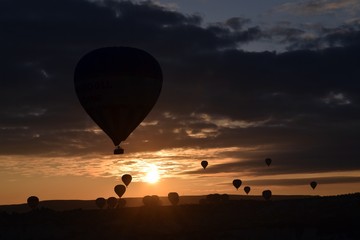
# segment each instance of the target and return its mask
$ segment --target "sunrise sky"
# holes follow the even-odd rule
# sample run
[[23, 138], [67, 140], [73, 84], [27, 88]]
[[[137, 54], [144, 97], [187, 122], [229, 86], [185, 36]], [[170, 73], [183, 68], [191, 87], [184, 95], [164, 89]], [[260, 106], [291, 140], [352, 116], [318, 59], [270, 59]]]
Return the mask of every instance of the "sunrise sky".
[[[113, 189], [116, 184], [121, 184], [121, 176], [129, 172], [134, 178], [123, 197], [142, 197], [146, 195], [165, 195], [169, 192], [177, 192], [181, 195], [195, 195], [215, 193], [244, 194], [243, 186], [251, 186], [251, 194], [259, 195], [265, 189], [271, 189], [274, 194], [304, 194], [331, 195], [358, 192], [360, 188], [360, 66], [360, 2], [356, 0], [329, 0], [297, 1], [275, 0], [260, 1], [252, 0], [158, 0], [154, 1], [46, 0], [0, 0], [0, 106], [0, 204], [24, 203], [29, 195], [35, 195], [42, 199], [91, 199], [116, 196]], [[160, 63], [163, 73], [163, 88], [157, 103], [145, 120], [122, 145], [125, 155], [113, 155], [113, 143], [95, 124], [81, 107], [74, 90], [73, 75], [76, 64], [84, 54], [94, 49], [109, 46], [128, 46], [143, 49], [153, 55]], [[236, 177], [244, 182], [238, 192], [231, 184]], [[210, 163], [205, 171], [200, 164], [203, 159]], [[314, 191], [308, 184], [314, 180], [319, 184]], [[272, 164], [268, 167], [263, 160], [272, 157]], [[160, 179], [155, 183], [150, 183], [158, 175]]]

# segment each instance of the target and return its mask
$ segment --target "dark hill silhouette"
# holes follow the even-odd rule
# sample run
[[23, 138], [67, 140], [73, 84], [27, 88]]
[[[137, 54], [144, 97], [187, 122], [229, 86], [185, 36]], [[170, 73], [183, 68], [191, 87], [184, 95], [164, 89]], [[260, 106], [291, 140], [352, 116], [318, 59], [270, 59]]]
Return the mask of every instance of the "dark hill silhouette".
[[[88, 210], [91, 209], [98, 209], [95, 202], [95, 199], [91, 200], [46, 200], [40, 201], [39, 206], [41, 208], [48, 208], [53, 210], [60, 211], [78, 209]], [[29, 211], [29, 207], [27, 203], [22, 204], [0, 205], [0, 212], [5, 211], [10, 213], [15, 212], [21, 213]], [[201, 199], [204, 199], [208, 196], [204, 195], [200, 195], [198, 196], [180, 196], [179, 205], [190, 204], [198, 204]], [[276, 201], [286, 199], [298, 199], [319, 197], [320, 196], [298, 195], [276, 195], [272, 196], [272, 200]], [[263, 196], [251, 195], [229, 195], [230, 200], [263, 200]], [[138, 207], [143, 205], [143, 198], [123, 198], [126, 199], [126, 207]], [[167, 196], [162, 196], [164, 197], [160, 197], [161, 205], [163, 206], [172, 205], [169, 201]]]
[[[0, 239], [355, 239], [360, 239], [360, 231], [358, 220], [360, 213], [360, 193], [343, 195], [326, 197], [320, 197], [280, 198], [276, 200], [265, 201], [258, 195], [258, 199], [244, 198], [240, 200], [234, 200], [231, 195], [229, 200], [202, 204], [184, 204], [176, 206], [162, 205], [164, 206], [153, 205], [137, 207], [128, 207], [116, 209], [96, 209], [94, 201], [92, 209], [54, 210], [44, 207], [20, 213], [3, 212], [4, 206], [0, 207]], [[84, 201], [87, 205], [91, 201]], [[43, 200], [39, 205], [45, 204]], [[160, 198], [162, 201], [166, 198]]]

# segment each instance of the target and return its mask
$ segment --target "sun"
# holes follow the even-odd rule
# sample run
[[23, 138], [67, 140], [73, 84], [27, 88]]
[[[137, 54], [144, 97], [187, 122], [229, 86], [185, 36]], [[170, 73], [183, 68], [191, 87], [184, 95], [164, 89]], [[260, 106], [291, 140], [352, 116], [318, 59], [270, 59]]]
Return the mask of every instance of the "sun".
[[152, 163], [149, 167], [148, 166], [147, 173], [145, 177], [145, 181], [149, 183], [155, 183], [159, 181], [160, 177], [159, 175], [157, 166], [153, 164]]

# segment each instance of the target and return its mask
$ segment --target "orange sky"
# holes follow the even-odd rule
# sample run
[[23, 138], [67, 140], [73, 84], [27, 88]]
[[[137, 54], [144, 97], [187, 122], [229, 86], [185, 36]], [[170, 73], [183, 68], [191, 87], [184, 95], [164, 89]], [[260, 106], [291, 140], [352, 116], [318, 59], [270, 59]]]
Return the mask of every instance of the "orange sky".
[[[259, 195], [266, 189], [271, 189], [274, 194], [309, 195], [332, 195], [349, 193], [358, 191], [360, 185], [356, 183], [329, 183], [329, 178], [337, 179], [341, 177], [356, 177], [360, 175], [359, 171], [317, 173], [309, 174], [269, 174], [269, 169], [276, 168], [276, 158], [268, 168], [263, 159], [259, 159], [257, 169], [263, 172], [260, 176], [252, 176], [251, 172], [225, 173], [220, 172], [212, 173], [212, 169], [218, 164], [227, 162], [231, 163], [235, 159], [216, 159], [221, 153], [236, 151], [249, 151], [249, 149], [231, 148], [219, 148], [217, 149], [175, 149], [157, 152], [129, 153], [122, 155], [114, 155], [72, 158], [70, 157], [44, 158], [40, 156], [34, 158], [23, 156], [9, 156], [6, 160], [7, 166], [0, 172], [1, 176], [0, 187], [2, 194], [0, 204], [24, 203], [29, 195], [37, 195], [41, 200], [60, 199], [95, 199], [99, 197], [105, 197], [116, 196], [113, 190], [114, 186], [122, 183], [121, 178], [123, 174], [129, 173], [133, 176], [133, 180], [123, 197], [142, 197], [146, 195], [153, 195], [166, 196], [168, 192], [176, 191], [181, 195], [200, 195], [213, 193], [244, 194], [243, 187], [247, 185], [251, 187], [250, 194]], [[160, 178], [158, 182], [151, 184], [146, 182], [146, 176], [152, 164], [157, 167]], [[231, 185], [234, 178], [242, 179], [242, 184], [238, 191]], [[208, 159], [209, 165], [205, 170], [200, 166], [201, 159]], [[310, 189], [309, 182], [313, 179], [319, 182], [315, 190]]]

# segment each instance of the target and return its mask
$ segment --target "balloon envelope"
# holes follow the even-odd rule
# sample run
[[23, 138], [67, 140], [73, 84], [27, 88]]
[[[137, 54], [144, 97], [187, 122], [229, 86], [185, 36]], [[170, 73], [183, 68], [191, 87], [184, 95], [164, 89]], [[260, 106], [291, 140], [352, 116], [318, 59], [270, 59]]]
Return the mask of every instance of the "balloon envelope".
[[168, 194], [168, 198], [171, 204], [173, 205], [177, 205], [179, 201], [179, 196], [177, 192], [171, 192], [169, 193]]
[[35, 196], [32, 196], [28, 197], [27, 201], [28, 205], [31, 209], [34, 209], [38, 206], [39, 202], [39, 198]]
[[132, 179], [132, 176], [129, 174], [124, 174], [122, 177], [122, 179], [123, 183], [127, 186], [131, 183]]
[[[93, 120], [111, 139], [116, 147], [130, 135], [130, 134], [144, 119], [151, 110], [158, 99], [162, 86], [162, 72], [159, 64], [155, 58], [145, 51], [136, 48], [126, 47], [107, 47], [97, 49], [90, 52], [82, 57], [75, 68], [74, 79], [75, 90], [79, 100], [84, 109]], [[121, 153], [119, 146], [113, 153]]]
[[114, 197], [109, 197], [107, 200], [107, 202], [108, 208], [112, 209], [115, 208], [118, 201], [118, 199]]
[[205, 170], [208, 165], [208, 162], [204, 160], [205, 161], [201, 161], [201, 165]]
[[102, 207], [103, 209], [106, 203], [106, 199], [104, 198], [100, 197], [96, 199], [95, 202], [98, 208], [102, 209]]
[[312, 181], [310, 184], [310, 186], [313, 188], [311, 189], [315, 189], [317, 185], [317, 182], [316, 181]]
[[237, 179], [233, 180], [233, 186], [238, 190], [239, 187], [241, 186], [242, 182], [240, 179]]
[[267, 158], [266, 157], [265, 162], [267, 165], [267, 166], [271, 166], [270, 165], [272, 161], [272, 159], [268, 158]]
[[118, 199], [118, 208], [122, 208], [125, 207], [126, 203], [126, 200], [121, 198], [122, 199]]
[[155, 206], [159, 206], [160, 204], [160, 198], [156, 195], [150, 195], [152, 196], [146, 195], [148, 196], [144, 196], [143, 201], [144, 206], [151, 207]]
[[245, 193], [248, 194], [250, 192], [251, 188], [249, 186], [245, 186], [244, 189]]
[[120, 197], [118, 198], [121, 198], [125, 192], [126, 191], [126, 187], [123, 185], [116, 185], [114, 188], [115, 193]]
[[270, 200], [270, 199], [272, 195], [272, 194], [271, 190], [264, 190], [262, 193], [263, 198], [266, 200]]

